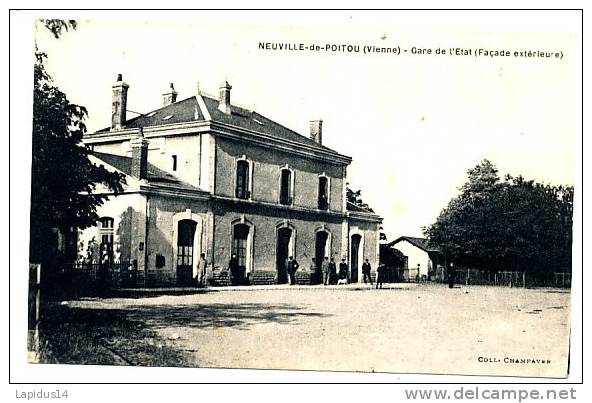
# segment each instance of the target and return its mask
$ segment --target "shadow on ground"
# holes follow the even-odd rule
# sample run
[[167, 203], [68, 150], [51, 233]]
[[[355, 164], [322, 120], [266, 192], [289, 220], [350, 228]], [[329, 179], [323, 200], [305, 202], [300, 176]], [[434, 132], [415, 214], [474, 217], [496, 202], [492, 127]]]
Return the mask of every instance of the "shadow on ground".
[[302, 319], [313, 317], [327, 317], [331, 315], [314, 312], [306, 312], [303, 308], [289, 304], [263, 304], [255, 303], [235, 304], [213, 303], [211, 304], [196, 304], [177, 306], [163, 304], [159, 305], [135, 306], [121, 312], [129, 319], [143, 322], [152, 328], [181, 327], [195, 328], [224, 327], [235, 327], [242, 330], [247, 330], [251, 326], [264, 323], [288, 324], [296, 324]]
[[119, 298], [141, 299], [146, 298], [164, 296], [183, 296], [201, 294], [205, 294], [219, 291], [214, 289], [199, 288], [177, 289], [154, 289], [144, 288], [142, 289], [112, 289], [104, 293], [101, 297], [102, 299]]

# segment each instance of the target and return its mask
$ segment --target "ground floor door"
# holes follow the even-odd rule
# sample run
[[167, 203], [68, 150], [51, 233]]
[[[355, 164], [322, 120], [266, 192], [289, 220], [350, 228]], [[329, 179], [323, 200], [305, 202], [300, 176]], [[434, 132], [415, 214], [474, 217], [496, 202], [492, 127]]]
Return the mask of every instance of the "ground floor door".
[[360, 250], [361, 236], [357, 234], [351, 236], [351, 241], [350, 254], [351, 258], [350, 267], [350, 282], [354, 283], [358, 281], [358, 277]]
[[177, 260], [177, 285], [182, 286], [187, 286], [192, 285], [193, 264], [194, 258], [194, 242], [197, 222], [190, 220], [181, 220], [178, 224]]
[[280, 228], [277, 232], [276, 260], [277, 276], [277, 284], [284, 284], [288, 282], [287, 261], [290, 252], [289, 251], [290, 242], [292, 234], [292, 230], [288, 228]]
[[327, 252], [328, 233], [324, 231], [320, 231], [316, 233], [315, 248], [315, 261], [317, 269], [316, 275], [314, 281], [317, 285], [323, 282], [322, 274], [321, 269], [325, 256], [327, 256], [328, 250]]

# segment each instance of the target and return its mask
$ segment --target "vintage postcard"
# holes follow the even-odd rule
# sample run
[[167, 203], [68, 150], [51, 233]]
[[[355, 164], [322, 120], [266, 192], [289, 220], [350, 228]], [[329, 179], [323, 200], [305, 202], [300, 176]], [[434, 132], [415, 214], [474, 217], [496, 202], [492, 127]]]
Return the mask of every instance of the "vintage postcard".
[[573, 264], [574, 195], [579, 194], [577, 169], [581, 143], [581, 26], [578, 12], [472, 11], [415, 11], [190, 12], [50, 13], [31, 19], [33, 78], [33, 104], [29, 271], [29, 363], [59, 364], [334, 371], [562, 378], [569, 377], [572, 296], [581, 268]]

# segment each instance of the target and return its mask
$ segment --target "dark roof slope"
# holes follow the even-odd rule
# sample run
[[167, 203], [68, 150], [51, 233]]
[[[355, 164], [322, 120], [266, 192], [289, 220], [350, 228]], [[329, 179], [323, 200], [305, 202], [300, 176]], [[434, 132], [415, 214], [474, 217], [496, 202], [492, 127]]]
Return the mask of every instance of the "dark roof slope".
[[[294, 131], [256, 112], [231, 104], [231, 114], [224, 113], [218, 109], [219, 100], [202, 94], [205, 105], [213, 121], [236, 126], [245, 129], [262, 133], [282, 139], [297, 142], [311, 148], [336, 153], [336, 151], [317, 143], [313, 140]], [[195, 96], [162, 107], [154, 111], [127, 120], [125, 124], [126, 128], [142, 128], [169, 124], [199, 121], [205, 120], [203, 113], [199, 107]], [[107, 133], [111, 129], [103, 128], [95, 133]], [[196, 120], [196, 111], [198, 115]]]
[[[195, 97], [190, 97], [190, 98], [164, 106], [156, 110], [127, 120], [125, 123], [125, 128], [141, 128], [168, 124], [181, 123], [195, 121], [196, 107], [199, 114], [197, 120], [204, 120], [203, 114], [199, 110]], [[110, 128], [105, 128], [97, 131], [96, 133], [104, 133], [109, 132]]]
[[332, 152], [337, 152], [329, 148], [319, 144], [313, 140], [294, 131], [256, 112], [233, 105], [231, 105], [231, 114], [229, 115], [224, 113], [218, 109], [219, 101], [213, 98], [201, 95], [211, 116], [212, 120], [240, 127], [249, 130], [260, 132], [286, 140], [295, 141], [310, 147]]
[[405, 240], [417, 247], [427, 252], [442, 252], [436, 245], [431, 244], [429, 240], [425, 238], [412, 237], [408, 236], [401, 236], [387, 245], [392, 246], [401, 241]]
[[[182, 181], [165, 171], [157, 167], [152, 164], [148, 163], [146, 180], [150, 183], [154, 184], [173, 185], [178, 188], [189, 190], [204, 191], [196, 187]], [[98, 152], [93, 152], [90, 154], [101, 160], [129, 176], [131, 176], [131, 169], [132, 159], [130, 157]]]

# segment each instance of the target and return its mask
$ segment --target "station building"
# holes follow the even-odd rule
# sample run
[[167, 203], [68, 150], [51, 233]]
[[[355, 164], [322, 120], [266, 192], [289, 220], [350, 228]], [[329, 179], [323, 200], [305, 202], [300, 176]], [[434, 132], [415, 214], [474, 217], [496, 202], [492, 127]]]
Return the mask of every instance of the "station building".
[[[362, 260], [369, 259], [374, 272], [378, 263], [380, 217], [346, 201], [347, 168], [353, 159], [323, 145], [322, 120], [310, 121], [310, 135], [303, 136], [249, 109], [231, 104], [231, 87], [226, 81], [219, 87], [219, 97], [206, 95], [197, 89], [194, 96], [179, 101], [173, 83], [163, 95], [163, 105], [151, 112], [128, 119], [126, 111], [129, 86], [119, 75], [112, 87], [112, 119], [110, 127], [85, 135], [83, 141], [92, 151], [90, 157], [95, 163], [123, 174], [126, 180], [123, 193], [110, 195], [98, 211], [100, 217], [96, 226], [78, 232], [78, 260], [99, 262], [108, 252], [110, 261], [129, 265], [143, 274], [152, 285], [190, 285], [201, 252], [205, 254], [212, 282], [224, 284], [231, 254], [235, 253], [241, 266], [252, 284], [287, 283], [285, 259], [293, 255], [301, 265], [296, 279], [301, 284], [310, 281], [308, 269], [314, 257], [318, 263], [325, 257], [333, 257], [337, 263], [343, 258], [349, 263], [351, 282], [360, 281]], [[96, 192], [109, 193], [108, 189], [97, 187]]]

